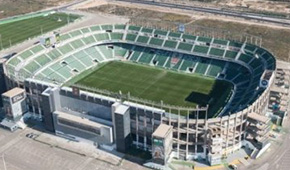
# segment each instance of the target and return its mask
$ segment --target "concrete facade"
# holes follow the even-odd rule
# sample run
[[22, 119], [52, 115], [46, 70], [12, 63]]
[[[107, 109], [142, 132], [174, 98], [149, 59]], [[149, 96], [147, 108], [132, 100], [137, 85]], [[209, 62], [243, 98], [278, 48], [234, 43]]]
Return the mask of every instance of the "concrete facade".
[[[80, 115], [84, 114], [92, 117], [91, 121], [100, 123], [112, 127], [114, 138], [114, 143], [123, 142], [132, 140], [132, 144], [142, 149], [152, 151], [152, 134], [157, 129], [160, 124], [165, 124], [173, 127], [172, 155], [177, 158], [186, 160], [201, 159], [209, 160], [212, 165], [220, 163], [221, 159], [241, 148], [246, 137], [251, 133], [247, 131], [252, 120], [248, 118], [248, 114], [255, 113], [264, 117], [269, 99], [269, 89], [266, 89], [258, 99], [251, 105], [247, 108], [237, 113], [221, 117], [205, 119], [200, 119], [198, 114], [207, 114], [207, 108], [196, 108], [191, 114], [196, 118], [189, 118], [189, 116], [183, 116], [169, 113], [164, 110], [132, 102], [124, 101], [120, 104], [121, 101], [118, 99], [100, 95], [80, 90], [80, 94], [76, 96], [72, 94], [72, 88], [64, 87], [58, 89], [59, 99], [66, 99], [65, 103], [61, 101], [58, 110], [71, 114], [74, 112]], [[124, 133], [124, 117], [115, 113], [116, 109], [114, 103], [129, 109], [123, 113], [128, 115], [130, 128], [130, 135], [119, 132], [120, 128]], [[44, 116], [44, 123], [49, 125], [51, 120], [47, 117], [50, 113]], [[55, 116], [53, 116], [54, 126], [56, 132], [62, 131], [60, 126], [55, 126]], [[75, 135], [81, 138], [84, 138], [90, 141], [93, 138], [80, 135]], [[123, 146], [119, 151], [123, 151], [129, 146]], [[55, 96], [50, 101], [56, 102]], [[123, 137], [117, 137], [119, 133]], [[117, 118], [118, 122], [113, 120]], [[263, 131], [268, 129], [259, 129]], [[41, 110], [44, 108], [36, 108]], [[76, 130], [75, 134], [79, 134]], [[46, 102], [43, 97], [43, 102]], [[45, 90], [47, 92], [52, 90]], [[119, 129], [113, 128], [115, 126]], [[39, 87], [37, 85], [33, 87]]]

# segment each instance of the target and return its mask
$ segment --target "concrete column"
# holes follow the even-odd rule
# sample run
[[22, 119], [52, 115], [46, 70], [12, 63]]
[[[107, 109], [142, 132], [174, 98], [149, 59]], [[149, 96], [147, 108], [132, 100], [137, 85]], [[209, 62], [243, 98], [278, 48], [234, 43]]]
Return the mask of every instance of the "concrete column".
[[38, 111], [39, 109], [39, 114], [38, 118], [42, 118], [42, 111], [39, 106]]
[[[154, 130], [154, 123], [155, 125], [154, 119], [154, 115], [155, 113], [153, 111], [152, 115], [153, 115], [151, 120], [152, 122], [151, 121], [152, 126], [152, 130], [151, 128], [153, 134]], [[162, 124], [162, 121], [161, 122]]]
[[138, 112], [136, 112], [136, 138], [137, 148], [139, 148], [139, 134], [138, 136], [139, 129], [139, 125], [138, 127], [139, 123], [139, 119]]
[[144, 150], [147, 150], [147, 138], [148, 137], [144, 136]]
[[225, 141], [223, 139], [223, 129], [222, 125], [223, 121], [222, 123], [222, 118], [220, 118], [220, 136], [222, 139], [222, 144], [221, 142], [222, 146], [221, 145], [222, 149], [224, 149], [226, 148], [223, 148], [223, 144]]
[[208, 143], [206, 143], [208, 139], [207, 140], [208, 128], [207, 120], [208, 110], [208, 104], [207, 106], [206, 113], [204, 121], [204, 129], [205, 131], [204, 136], [205, 134], [204, 143], [204, 147], [203, 145], [204, 150], [204, 154], [206, 157], [206, 151], [207, 145], [206, 144]]
[[136, 134], [136, 143], [138, 149], [139, 147], [139, 136], [140, 135]]
[[144, 127], [143, 131], [144, 130], [143, 134], [144, 138], [143, 147], [144, 145], [144, 151], [146, 149], [147, 145], [146, 140], [147, 142], [146, 138], [147, 128], [147, 119], [146, 110], [144, 107], [144, 122], [143, 123]]
[[177, 156], [179, 159], [180, 152], [179, 154], [180, 144], [180, 140], [179, 142], [180, 138], [180, 110], [178, 110], [178, 120], [177, 135]]
[[189, 109], [187, 112], [187, 118], [186, 122], [187, 124], [186, 133], [187, 131], [186, 136], [187, 134], [186, 139], [186, 160], [188, 157], [188, 149], [189, 145], [188, 147], [189, 143], [188, 145], [189, 139]]
[[194, 120], [196, 120], [195, 127], [195, 155], [197, 155], [197, 149], [198, 135], [198, 124], [199, 110], [197, 109], [199, 109], [197, 105], [196, 119]]
[[169, 108], [169, 125], [171, 125], [171, 108]]
[[143, 133], [144, 139], [143, 143], [144, 149], [145, 150], [147, 146], [146, 142], [147, 140], [146, 139], [147, 125], [147, 119], [146, 110], [144, 107], [144, 123], [143, 121], [144, 130], [143, 128], [144, 132]]
[[[32, 104], [33, 115], [34, 119], [36, 116], [35, 109], [36, 111], [34, 104], [33, 106], [33, 101]], [[32, 101], [32, 100], [31, 99], [31, 101]]]
[[230, 116], [228, 116], [227, 123], [227, 127], [226, 140], [226, 150], [228, 150], [229, 136], [229, 128], [230, 120]]
[[242, 135], [242, 131], [244, 118], [244, 112], [242, 112], [241, 115], [241, 123], [239, 131], [240, 130], [239, 134], [240, 132], [239, 138], [239, 142], [241, 142]]
[[233, 133], [234, 133], [233, 138], [234, 144], [233, 142], [234, 146], [236, 145], [235, 136], [237, 124], [237, 114], [235, 114], [234, 124], [234, 128]]

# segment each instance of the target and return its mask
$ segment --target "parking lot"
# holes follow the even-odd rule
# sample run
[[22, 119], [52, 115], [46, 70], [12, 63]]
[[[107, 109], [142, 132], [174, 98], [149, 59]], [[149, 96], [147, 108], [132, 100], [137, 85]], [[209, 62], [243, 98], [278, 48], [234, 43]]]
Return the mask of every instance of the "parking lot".
[[13, 133], [4, 129], [0, 128], [0, 169], [3, 170], [104, 170], [102, 169], [110, 170], [140, 169], [141, 170], [145, 168], [137, 164], [130, 162], [126, 160], [121, 160], [121, 163], [117, 165], [110, 164], [105, 161], [95, 158], [71, 152], [58, 147], [37, 141], [32, 138], [27, 137], [27, 134], [33, 133], [34, 134], [42, 134], [42, 132], [29, 128], [22, 130], [18, 130]]

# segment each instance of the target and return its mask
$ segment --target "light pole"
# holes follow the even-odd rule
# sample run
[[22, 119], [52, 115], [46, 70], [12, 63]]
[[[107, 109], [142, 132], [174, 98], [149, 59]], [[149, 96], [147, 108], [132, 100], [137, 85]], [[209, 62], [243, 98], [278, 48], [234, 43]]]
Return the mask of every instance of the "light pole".
[[290, 51], [289, 49], [288, 58], [288, 63], [290, 60]]
[[3, 48], [2, 39], [2, 35], [0, 33], [0, 39], [1, 47], [1, 51]]
[[4, 170], [7, 170], [5, 161], [4, 156], [4, 154], [2, 154], [2, 158], [4, 167]]
[[67, 20], [67, 24], [71, 23], [70, 22], [70, 16], [69, 18], [70, 14], [68, 12]]

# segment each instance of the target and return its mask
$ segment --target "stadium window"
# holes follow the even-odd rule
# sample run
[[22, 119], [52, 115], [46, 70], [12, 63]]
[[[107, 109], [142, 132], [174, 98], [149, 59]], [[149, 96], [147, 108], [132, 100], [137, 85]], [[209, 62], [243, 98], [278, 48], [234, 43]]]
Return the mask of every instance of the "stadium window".
[[114, 46], [112, 45], [108, 45], [108, 49], [114, 49]]
[[158, 34], [154, 34], [154, 37], [158, 37]]
[[139, 141], [138, 139], [139, 143], [144, 143], [144, 137], [140, 136], [139, 137]]
[[30, 89], [27, 87], [25, 87], [25, 89], [26, 93], [30, 93]]
[[206, 45], [209, 46], [210, 46], [210, 43], [207, 42]]
[[173, 132], [173, 138], [178, 138], [178, 133], [177, 132]]
[[132, 136], [133, 141], [136, 141], [136, 134], [131, 133], [131, 138]]
[[111, 33], [113, 31], [111, 30], [107, 30], [105, 31]]
[[31, 100], [28, 96], [26, 99], [27, 105], [31, 104]]
[[32, 106], [29, 105], [28, 108], [30, 112], [33, 112], [33, 110]]
[[39, 110], [37, 109], [35, 109], [34, 113], [37, 114], [39, 114]]
[[151, 138], [147, 138], [147, 142], [146, 140], [148, 146], [149, 144], [151, 147], [152, 143], [152, 139]]
[[98, 62], [97, 59], [93, 59], [93, 62], [97, 63]]
[[139, 116], [139, 121], [142, 122], [144, 121], [144, 117], [143, 116]]
[[146, 122], [148, 123], [151, 123], [151, 118], [146, 118]]
[[182, 140], [186, 140], [187, 135], [183, 133], [180, 133], [180, 139]]

